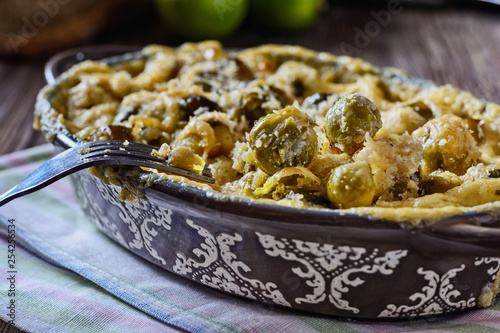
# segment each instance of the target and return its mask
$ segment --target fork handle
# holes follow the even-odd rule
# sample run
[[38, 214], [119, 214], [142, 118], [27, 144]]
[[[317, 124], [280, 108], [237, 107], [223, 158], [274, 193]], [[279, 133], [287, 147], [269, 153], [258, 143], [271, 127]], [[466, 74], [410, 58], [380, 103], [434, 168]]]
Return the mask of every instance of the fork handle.
[[0, 196], [0, 207], [14, 199], [36, 191], [53, 183], [61, 178], [88, 167], [87, 163], [75, 164], [69, 168], [61, 163], [61, 159], [71, 154], [71, 150], [66, 150], [45, 162], [18, 184], [5, 193]]

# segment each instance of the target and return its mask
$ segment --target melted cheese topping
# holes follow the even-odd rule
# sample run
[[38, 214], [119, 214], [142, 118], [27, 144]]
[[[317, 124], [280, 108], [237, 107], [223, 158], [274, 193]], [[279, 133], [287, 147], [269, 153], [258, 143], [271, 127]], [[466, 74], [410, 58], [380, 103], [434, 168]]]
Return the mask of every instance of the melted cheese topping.
[[[477, 98], [450, 85], [438, 86], [430, 82], [409, 77], [405, 72], [395, 69], [381, 69], [359, 59], [317, 52], [296, 46], [266, 45], [237, 52], [226, 52], [218, 42], [208, 41], [200, 43], [187, 43], [176, 49], [156, 45], [146, 47], [142, 52], [145, 57], [112, 65], [90, 61], [79, 63], [61, 76], [55, 85], [46, 87], [40, 94], [37, 105], [35, 126], [43, 130], [49, 139], [61, 131], [68, 131], [82, 141], [114, 139], [144, 142], [159, 148], [155, 153], [172, 159], [178, 167], [183, 167], [183, 156], [187, 156], [185, 168], [200, 170], [206, 162], [217, 180], [213, 187], [152, 170], [147, 181], [168, 179], [214, 191], [211, 195], [222, 198], [251, 198], [262, 202], [309, 209], [330, 209], [384, 219], [409, 222], [428, 221], [469, 211], [486, 211], [500, 208], [500, 106]], [[287, 165], [272, 175], [262, 171], [252, 151], [265, 145], [259, 140], [253, 148], [247, 139], [256, 120], [291, 105], [307, 115], [317, 138], [317, 150], [308, 164]], [[351, 154], [344, 153], [327, 140], [324, 127], [325, 115], [341, 97], [354, 93], [364, 96], [376, 104], [381, 114], [382, 126], [373, 137], [367, 135], [362, 148]], [[328, 201], [328, 180], [334, 168], [354, 162], [369, 163], [375, 187], [374, 199], [369, 206], [341, 209]], [[292, 144], [293, 150], [280, 152], [290, 164], [301, 156], [300, 150], [312, 147], [300, 141]], [[119, 183], [116, 171], [92, 171], [112, 183]], [[294, 135], [275, 130], [273, 134], [285, 142]]]

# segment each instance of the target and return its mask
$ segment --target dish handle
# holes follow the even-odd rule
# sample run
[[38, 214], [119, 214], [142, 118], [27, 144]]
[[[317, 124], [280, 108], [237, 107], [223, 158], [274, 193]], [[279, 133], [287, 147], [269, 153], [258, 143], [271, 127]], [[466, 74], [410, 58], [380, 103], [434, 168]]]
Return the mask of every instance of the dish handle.
[[71, 49], [58, 53], [50, 58], [45, 65], [44, 71], [44, 75], [48, 84], [52, 84], [55, 83], [57, 77], [74, 65], [85, 60], [100, 60], [119, 55], [127, 54], [133, 52], [138, 51], [142, 48], [138, 46], [118, 45], [94, 45]]
[[476, 212], [446, 219], [426, 227], [426, 233], [431, 235], [450, 240], [484, 247], [496, 251], [500, 256], [500, 218], [497, 214], [479, 213]]

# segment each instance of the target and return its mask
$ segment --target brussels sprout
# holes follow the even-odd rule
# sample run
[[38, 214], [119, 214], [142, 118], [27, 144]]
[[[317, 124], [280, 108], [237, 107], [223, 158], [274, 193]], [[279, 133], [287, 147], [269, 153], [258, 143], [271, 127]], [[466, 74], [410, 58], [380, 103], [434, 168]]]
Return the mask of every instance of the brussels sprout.
[[271, 175], [285, 167], [294, 166], [307, 166], [315, 156], [318, 150], [318, 146], [317, 135], [314, 128], [315, 125], [308, 115], [298, 110], [297, 108], [291, 106], [261, 118], [252, 129], [249, 136], [249, 144], [258, 167], [268, 174]]
[[477, 163], [481, 155], [477, 143], [472, 134], [466, 121], [455, 115], [446, 114], [438, 118], [428, 121], [425, 125], [414, 132], [413, 136], [421, 140], [423, 147], [422, 171], [427, 174], [439, 169], [461, 175], [465, 174], [469, 168]]
[[265, 103], [264, 97], [259, 96], [258, 92], [251, 92], [243, 98], [242, 102], [242, 106], [239, 112], [244, 115], [249, 122], [253, 123], [263, 116], [267, 115], [267, 110], [261, 105]]
[[240, 108], [236, 112], [236, 118], [244, 114], [251, 127], [258, 119], [271, 113], [273, 110], [272, 106], [268, 105], [271, 99], [276, 100], [279, 107], [284, 107], [291, 104], [291, 101], [282, 90], [273, 86], [263, 85], [259, 85], [258, 87], [243, 97], [242, 99]]
[[300, 167], [287, 167], [282, 169], [267, 179], [265, 183], [254, 191], [252, 196], [257, 198], [272, 194], [273, 199], [278, 200], [282, 199], [291, 192], [298, 193], [302, 193], [306, 191], [318, 191], [321, 182], [320, 179], [307, 169], [299, 166]]
[[152, 126], [153, 127], [146, 127], [140, 131], [139, 136], [141, 140], [141, 141], [146, 142], [151, 145], [158, 146], [159, 146], [164, 143], [168, 143], [170, 138], [168, 134], [162, 131], [160, 128]]
[[218, 104], [203, 96], [198, 95], [194, 94], [195, 95], [189, 95], [182, 98], [179, 102], [180, 108], [183, 113], [182, 120], [188, 120], [192, 116], [193, 116], [195, 111], [196, 111], [200, 108], [204, 108], [208, 111], [221, 111], [222, 109]]
[[352, 154], [363, 146], [367, 132], [372, 138], [382, 126], [381, 115], [375, 104], [366, 98], [357, 94], [352, 94], [339, 99], [337, 103], [326, 113], [324, 126], [326, 135], [330, 143], [344, 152], [350, 154]]
[[427, 121], [431, 119], [433, 115], [433, 113], [430, 107], [424, 102], [419, 100], [409, 104], [409, 106], [413, 108], [415, 112], [416, 112]]
[[118, 113], [115, 117], [113, 122], [115, 123], [119, 123], [128, 120], [130, 116], [139, 114], [140, 109], [138, 106], [134, 105], [127, 105], [119, 108]]
[[423, 178], [421, 180], [419, 184], [419, 195], [427, 195], [435, 193], [444, 193], [449, 190], [462, 184], [462, 182], [459, 177], [452, 173], [448, 171], [437, 171], [429, 175], [422, 174]]
[[292, 82], [292, 86], [294, 90], [294, 95], [299, 98], [303, 98], [306, 91], [306, 88], [301, 80], [297, 79]]
[[223, 59], [220, 61], [220, 65], [224, 67], [226, 67], [230, 66], [233, 61], [236, 66], [236, 74], [238, 79], [242, 81], [249, 81], [253, 79], [254, 79], [254, 75], [252, 71], [244, 62], [237, 58], [231, 58], [229, 59]]
[[372, 204], [375, 193], [375, 187], [370, 166], [367, 162], [354, 162], [339, 166], [333, 170], [327, 183], [327, 196], [331, 203], [332, 203], [339, 208], [348, 208], [364, 206], [368, 206]]

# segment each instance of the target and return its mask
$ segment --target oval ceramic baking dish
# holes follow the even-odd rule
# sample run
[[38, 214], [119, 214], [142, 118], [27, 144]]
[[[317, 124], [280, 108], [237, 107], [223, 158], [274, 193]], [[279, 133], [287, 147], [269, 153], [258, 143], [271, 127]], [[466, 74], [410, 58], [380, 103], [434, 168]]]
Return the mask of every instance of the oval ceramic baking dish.
[[[403, 318], [448, 313], [492, 305], [499, 289], [500, 251], [499, 210], [472, 212], [445, 218], [428, 225], [398, 223], [330, 210], [292, 208], [218, 196], [197, 188], [170, 181], [161, 181], [145, 189], [145, 199], [135, 202], [118, 200], [119, 187], [107, 185], [86, 171], [73, 175], [76, 194], [83, 210], [91, 221], [113, 240], [134, 253], [169, 271], [215, 289], [249, 299], [294, 309], [337, 316], [364, 318]], [[48, 80], [60, 75], [61, 62], [104, 57], [103, 50], [65, 53], [47, 64]], [[55, 145], [62, 150], [73, 145], [77, 140], [64, 129], [56, 129]], [[115, 63], [145, 56], [140, 51], [102, 60]], [[50, 93], [38, 101], [39, 114], [50, 112], [51, 98]], [[422, 85], [433, 84], [424, 80], [410, 79]]]

